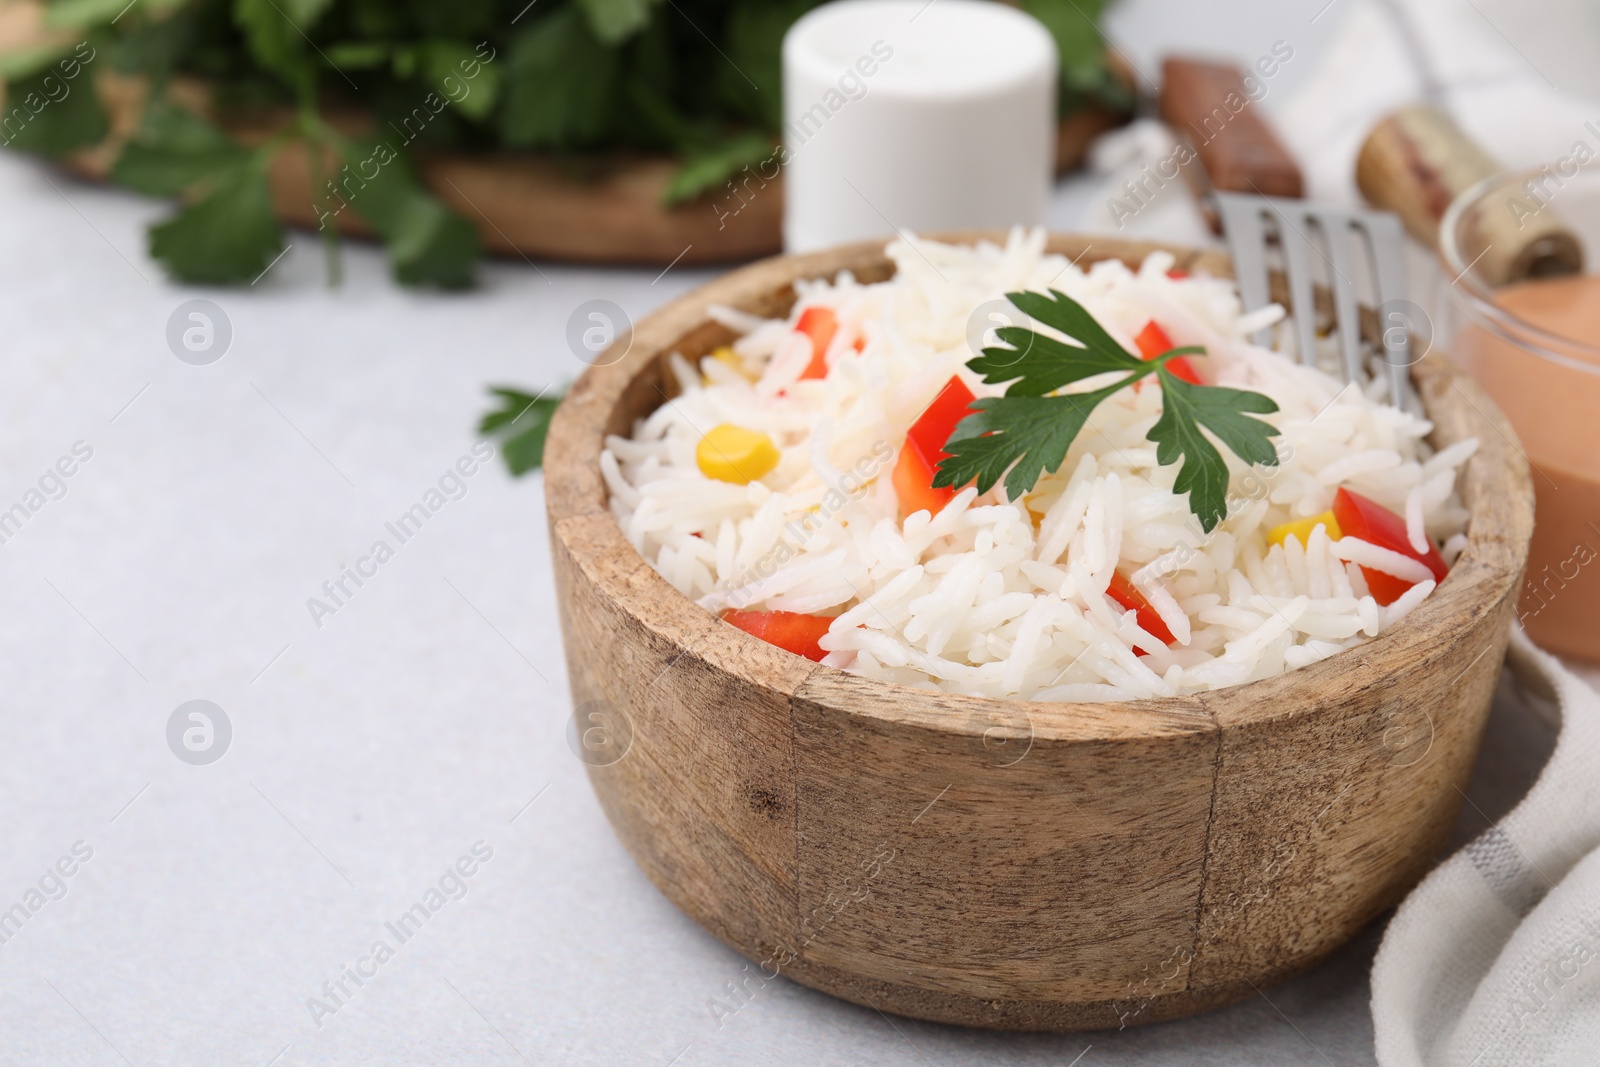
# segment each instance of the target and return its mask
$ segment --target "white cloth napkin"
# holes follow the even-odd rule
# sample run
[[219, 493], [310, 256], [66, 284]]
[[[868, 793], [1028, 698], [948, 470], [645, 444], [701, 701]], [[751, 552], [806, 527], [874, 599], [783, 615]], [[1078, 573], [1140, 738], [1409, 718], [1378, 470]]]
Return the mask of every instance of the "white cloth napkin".
[[1514, 810], [1431, 873], [1404, 902], [1388, 926], [1372, 971], [1372, 1000], [1377, 1058], [1382, 1067], [1575, 1067], [1600, 1063], [1600, 695], [1516, 630], [1506, 664], [1533, 702], [1552, 701], [1561, 724], [1555, 751], [1533, 788]]

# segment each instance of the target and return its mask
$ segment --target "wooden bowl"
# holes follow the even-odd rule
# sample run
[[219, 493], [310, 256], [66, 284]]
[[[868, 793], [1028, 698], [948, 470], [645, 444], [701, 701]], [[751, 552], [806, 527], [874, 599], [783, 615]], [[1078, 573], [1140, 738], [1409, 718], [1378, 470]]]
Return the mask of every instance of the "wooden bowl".
[[[548, 511], [572, 693], [594, 789], [618, 835], [646, 874], [677, 905], [754, 964], [744, 980], [750, 991], [775, 974], [886, 1012], [981, 1027], [1039, 1030], [1108, 1028], [1181, 1016], [1233, 1001], [1313, 965], [1400, 899], [1436, 859], [1457, 814], [1494, 690], [1532, 527], [1530, 474], [1507, 423], [1472, 381], [1430, 354], [1413, 370], [1440, 447], [1473, 434], [1482, 444], [1461, 479], [1471, 542], [1440, 587], [1399, 625], [1359, 647], [1267, 680], [1194, 696], [1099, 704], [1026, 703], [936, 694], [854, 676], [792, 655], [721, 622], [674, 589], [631, 547], [609, 511], [597, 460], [605, 433], [622, 433], [667, 397], [666, 352], [698, 356], [731, 336], [705, 314], [712, 302], [779, 316], [793, 303], [792, 281], [849, 269], [865, 281], [886, 278], [893, 269], [879, 241], [752, 264], [672, 303], [638, 324], [619, 362], [587, 371], [556, 415], [545, 456]], [[1137, 262], [1157, 245], [1060, 236], [1051, 251]], [[1171, 248], [1183, 268], [1229, 274], [1223, 256]]]

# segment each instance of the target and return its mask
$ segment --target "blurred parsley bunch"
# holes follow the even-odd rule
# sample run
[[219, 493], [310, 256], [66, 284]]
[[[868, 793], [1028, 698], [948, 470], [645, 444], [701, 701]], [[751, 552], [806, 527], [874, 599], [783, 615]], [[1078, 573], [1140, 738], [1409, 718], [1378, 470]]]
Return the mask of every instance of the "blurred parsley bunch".
[[[6, 96], [0, 139], [18, 149], [59, 156], [101, 144], [111, 131], [100, 101], [87, 87], [103, 66], [149, 85], [141, 119], [112, 164], [111, 178], [136, 190], [183, 200], [176, 215], [150, 229], [150, 251], [180, 280], [205, 283], [250, 282], [280, 254], [284, 241], [266, 174], [271, 161], [293, 145], [305, 150], [320, 219], [350, 210], [385, 242], [396, 277], [403, 283], [455, 288], [470, 285], [480, 246], [474, 227], [428, 193], [409, 157], [420, 151], [534, 150], [573, 156], [617, 150], [673, 154], [682, 163], [665, 196], [669, 204], [691, 199], [768, 156], [781, 127], [780, 44], [787, 27], [818, 0], [222, 0], [48, 0], [44, 20], [62, 43], [0, 56]], [[1062, 56], [1062, 114], [1096, 99], [1124, 109], [1132, 103], [1105, 66], [1097, 22], [1104, 0], [1019, 0], [1053, 32]], [[264, 109], [293, 117], [247, 143], [176, 103], [175, 83], [191, 77], [206, 84], [219, 111]], [[324, 119], [331, 108], [358, 109], [371, 117], [374, 135], [343, 134]], [[323, 225], [331, 278], [338, 277], [337, 228]]]

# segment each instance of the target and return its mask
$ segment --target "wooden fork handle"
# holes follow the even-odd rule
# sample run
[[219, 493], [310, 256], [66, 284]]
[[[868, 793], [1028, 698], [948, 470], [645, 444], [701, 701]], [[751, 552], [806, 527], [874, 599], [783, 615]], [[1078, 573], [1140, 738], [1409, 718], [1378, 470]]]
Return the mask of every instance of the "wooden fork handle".
[[1270, 126], [1247, 90], [1244, 71], [1233, 65], [1174, 56], [1165, 59], [1159, 103], [1162, 119], [1193, 148], [1201, 167], [1181, 167], [1215, 231], [1220, 224], [1208, 202], [1211, 189], [1292, 198], [1303, 197], [1304, 181], [1299, 167]]

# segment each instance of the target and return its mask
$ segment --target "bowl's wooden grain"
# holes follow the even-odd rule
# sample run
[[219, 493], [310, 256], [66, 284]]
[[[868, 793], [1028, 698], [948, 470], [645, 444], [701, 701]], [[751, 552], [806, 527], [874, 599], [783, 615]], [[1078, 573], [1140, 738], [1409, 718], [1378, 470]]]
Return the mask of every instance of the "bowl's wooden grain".
[[[1060, 1030], [1111, 1027], [1185, 1015], [1231, 1001], [1315, 963], [1390, 906], [1425, 872], [1446, 840], [1474, 759], [1506, 641], [1533, 520], [1529, 476], [1509, 426], [1473, 383], [1435, 355], [1414, 368], [1440, 446], [1472, 434], [1483, 442], [1462, 480], [1471, 543], [1440, 588], [1400, 625], [1354, 650], [1274, 678], [1201, 696], [1111, 704], [1039, 704], [943, 696], [863, 679], [795, 657], [719, 621], [669, 586], [627, 543], [607, 507], [597, 461], [605, 432], [621, 432], [666, 397], [662, 353], [700, 354], [729, 335], [705, 317], [714, 301], [774, 315], [792, 303], [791, 281], [848, 268], [871, 280], [892, 270], [878, 242], [755, 263], [677, 301], [639, 323], [619, 362], [586, 372], [556, 415], [545, 459], [549, 518], [573, 699], [632, 737], [622, 757], [589, 773], [614, 829], [648, 876], [681, 908], [770, 976], [776, 972], [846, 999], [910, 1016], [994, 1028]], [[1052, 250], [1137, 261], [1154, 246], [1057, 236]], [[1177, 249], [1180, 266], [1228, 274], [1225, 258]]]

